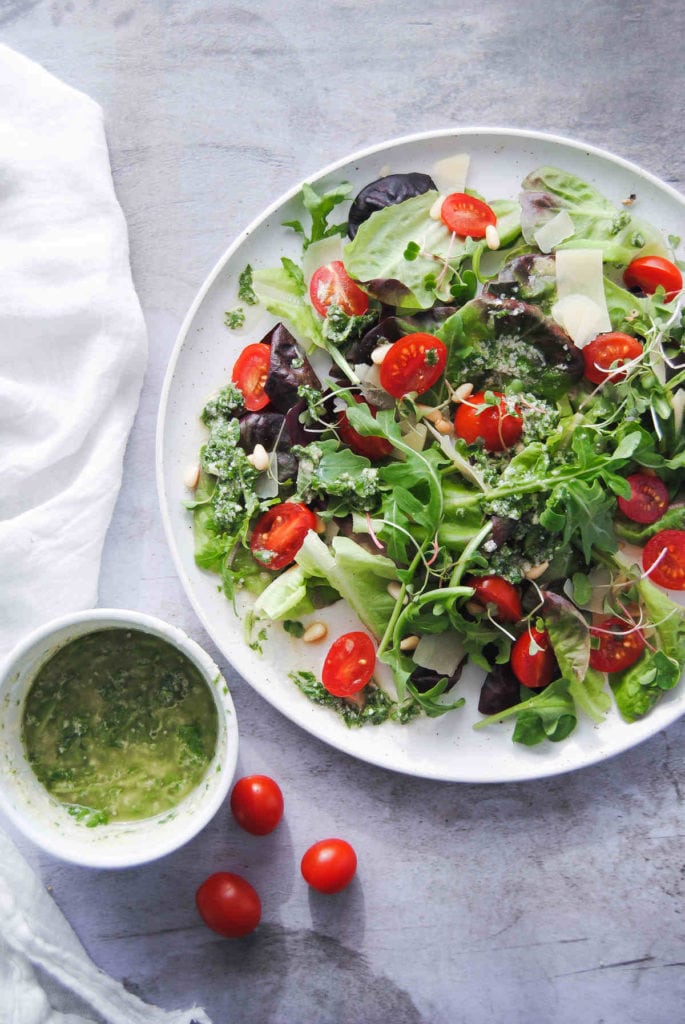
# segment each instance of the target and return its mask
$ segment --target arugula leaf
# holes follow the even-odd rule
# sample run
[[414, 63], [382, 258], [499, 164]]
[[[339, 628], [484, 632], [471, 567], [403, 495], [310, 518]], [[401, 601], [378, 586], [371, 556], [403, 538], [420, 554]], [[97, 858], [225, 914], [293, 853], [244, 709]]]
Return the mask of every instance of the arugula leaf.
[[536, 745], [546, 739], [556, 743], [564, 739], [573, 731], [577, 723], [574, 702], [568, 691], [569, 684], [566, 679], [560, 678], [550, 684], [538, 694], [520, 703], [481, 720], [474, 725], [474, 729], [479, 730], [491, 724], [513, 717], [517, 719], [512, 739], [527, 746]]
[[556, 487], [552, 493], [540, 517], [541, 524], [552, 533], [562, 533], [561, 546], [568, 546], [572, 540], [579, 544], [586, 562], [590, 562], [593, 547], [605, 552], [615, 552], [618, 546], [613, 523], [615, 508], [615, 499], [604, 491], [597, 479], [590, 484], [580, 479], [569, 481]]
[[346, 448], [341, 448], [338, 440], [327, 440], [312, 443], [306, 446], [297, 446], [292, 450], [299, 462], [296, 486], [296, 498], [310, 505], [315, 499], [325, 499], [327, 503], [326, 516], [344, 517], [354, 511], [373, 511], [379, 503], [379, 472], [366, 457], [358, 455]]
[[310, 235], [306, 232], [300, 220], [293, 220], [284, 222], [284, 226], [290, 227], [302, 236], [304, 251], [314, 242], [336, 235], [344, 236], [347, 230], [347, 220], [330, 226], [327, 221], [328, 217], [335, 207], [340, 204], [348, 198], [352, 187], [349, 183], [341, 183], [319, 194], [311, 184], [303, 183], [301, 197], [304, 206], [310, 215], [311, 220]]
[[401, 460], [377, 468], [382, 493], [381, 515], [384, 521], [380, 534], [387, 546], [390, 557], [405, 564], [410, 562], [416, 549], [414, 541], [419, 545], [432, 540], [442, 520], [443, 508], [443, 497], [440, 471], [447, 461], [442, 451], [434, 447], [418, 453], [404, 442], [392, 410], [380, 410], [374, 418], [368, 405], [351, 402], [348, 406], [347, 415], [352, 427], [364, 436], [374, 435], [386, 438], [400, 454]]
[[428, 717], [435, 718], [465, 705], [465, 699], [462, 697], [449, 704], [441, 702], [438, 698], [443, 695], [449, 682], [449, 678], [443, 677], [433, 687], [426, 691], [419, 691], [410, 680], [407, 684], [407, 690]]

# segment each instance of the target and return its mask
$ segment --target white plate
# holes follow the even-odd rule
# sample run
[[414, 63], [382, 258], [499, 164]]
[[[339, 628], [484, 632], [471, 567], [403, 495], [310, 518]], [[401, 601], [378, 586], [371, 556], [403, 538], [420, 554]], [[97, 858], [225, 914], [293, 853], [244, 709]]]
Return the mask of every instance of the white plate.
[[[242, 625], [217, 587], [218, 576], [199, 570], [194, 563], [191, 517], [182, 504], [189, 496], [183, 483], [188, 467], [195, 464], [206, 433], [198, 418], [206, 400], [228, 380], [236, 355], [248, 341], [258, 341], [275, 322], [269, 314], [251, 312], [245, 328], [231, 333], [223, 324], [225, 310], [236, 305], [237, 276], [248, 262], [257, 268], [277, 264], [281, 255], [299, 256], [300, 247], [296, 235], [281, 224], [301, 214], [294, 204], [300, 185], [268, 208], [228, 249], [204, 283], [185, 320], [171, 358], [161, 398], [157, 440], [158, 486], [165, 528], [182, 583], [195, 610], [217, 646], [238, 671], [265, 699], [311, 734], [360, 759], [411, 775], [460, 782], [499, 782], [538, 778], [558, 774], [603, 760], [637, 744], [677, 719], [685, 709], [684, 685], [666, 695], [648, 717], [630, 726], [622, 722], [615, 711], [598, 727], [583, 717], [571, 737], [559, 744], [546, 743], [531, 749], [511, 742], [511, 722], [475, 732], [480, 671], [466, 671], [458, 689], [468, 698], [466, 707], [438, 719], [421, 719], [403, 727], [391, 723], [349, 730], [334, 712], [311, 704], [288, 677], [290, 670], [308, 669], [319, 675], [327, 644], [307, 646], [274, 625], [262, 655], [246, 646]], [[331, 166], [309, 180], [320, 185], [351, 181], [354, 191], [387, 172], [430, 171], [435, 161], [466, 151], [471, 157], [468, 184], [490, 198], [516, 198], [524, 175], [548, 163], [582, 176], [618, 205], [632, 192], [638, 195], [637, 211], [665, 233], [685, 237], [685, 201], [676, 191], [634, 165], [592, 147], [555, 137], [513, 130], [471, 129], [444, 131], [411, 136], [374, 147]], [[351, 614], [336, 606], [324, 614], [335, 625], [330, 634], [358, 626]]]

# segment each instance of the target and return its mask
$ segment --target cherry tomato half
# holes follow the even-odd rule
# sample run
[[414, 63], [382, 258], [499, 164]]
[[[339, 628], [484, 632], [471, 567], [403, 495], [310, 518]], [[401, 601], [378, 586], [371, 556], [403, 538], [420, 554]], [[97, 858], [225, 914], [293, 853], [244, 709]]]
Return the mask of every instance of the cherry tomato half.
[[481, 439], [486, 450], [493, 452], [499, 452], [511, 447], [520, 439], [523, 428], [523, 418], [507, 411], [507, 404], [501, 392], [491, 392], [500, 401], [494, 404], [486, 403], [486, 392], [478, 392], [470, 396], [458, 406], [454, 421], [456, 434], [470, 445]]
[[642, 559], [643, 568], [653, 583], [665, 588], [676, 590], [685, 590], [685, 530], [666, 529], [658, 532], [648, 541], [643, 550]]
[[683, 289], [683, 279], [680, 269], [668, 259], [656, 255], [637, 258], [631, 262], [624, 272], [623, 279], [627, 289], [638, 290], [647, 294], [653, 294], [660, 285], [666, 290], [666, 301], [670, 301]]
[[290, 564], [302, 545], [308, 531], [316, 527], [316, 517], [304, 504], [293, 502], [284, 502], [268, 509], [258, 520], [253, 531], [250, 544], [253, 557], [267, 569], [278, 570]]
[[347, 841], [337, 838], [318, 841], [306, 851], [301, 862], [301, 872], [306, 882], [317, 891], [327, 894], [338, 893], [350, 883], [355, 874], [357, 866], [357, 858], [354, 849]]
[[370, 680], [375, 669], [376, 655], [374, 644], [366, 633], [360, 631], [346, 633], [334, 641], [326, 656], [322, 671], [322, 682], [327, 691], [338, 697], [348, 697], [360, 691]]
[[617, 500], [620, 511], [630, 520], [642, 524], [653, 524], [661, 518], [668, 508], [669, 498], [667, 487], [659, 477], [644, 473], [636, 473], [626, 477], [631, 489], [630, 499], [619, 496]]
[[196, 904], [201, 917], [207, 926], [218, 934], [228, 938], [240, 938], [252, 932], [261, 920], [261, 901], [255, 889], [241, 876], [227, 872], [218, 872], [208, 877], [196, 891]]
[[447, 350], [443, 342], [431, 334], [423, 333], [414, 333], [404, 336], [392, 344], [380, 366], [380, 383], [384, 390], [394, 397], [398, 399], [411, 392], [421, 394], [428, 390], [438, 381], [445, 367], [447, 356]]
[[584, 372], [585, 377], [593, 383], [600, 384], [610, 378], [614, 383], [625, 378], [626, 372], [612, 366], [616, 364], [622, 365], [639, 357], [643, 351], [643, 346], [638, 340], [631, 336], [620, 332], [609, 332], [598, 336], [586, 346], [582, 350], [585, 365]]
[[311, 277], [309, 288], [310, 301], [314, 307], [322, 316], [326, 316], [330, 306], [336, 304], [345, 313], [349, 316], [358, 316], [363, 314], [368, 310], [369, 304], [368, 295], [349, 276], [342, 261], [334, 261], [318, 268]]
[[542, 689], [551, 682], [557, 670], [556, 660], [548, 633], [532, 627], [518, 637], [512, 647], [510, 658], [510, 665], [515, 675], [521, 684], [532, 689]]
[[[357, 454], [375, 460], [386, 457], [391, 454], [393, 448], [389, 441], [382, 437], [374, 435], [361, 435], [350, 424], [346, 411], [342, 409], [337, 418], [337, 430], [342, 441], [346, 444]], [[376, 410], [367, 403], [359, 395], [353, 395], [355, 401], [359, 404], [367, 404], [374, 418], [376, 417]]]
[[465, 193], [453, 193], [445, 198], [441, 207], [441, 219], [449, 230], [462, 237], [481, 238], [485, 236], [487, 226], [496, 224], [497, 217], [493, 210], [484, 202]]
[[504, 622], [519, 622], [523, 616], [519, 593], [514, 585], [500, 576], [491, 575], [489, 576], [468, 578], [465, 582], [467, 586], [473, 587], [475, 591], [473, 599], [484, 607], [490, 604], [495, 606], [494, 618]]
[[234, 365], [232, 373], [232, 381], [241, 391], [243, 395], [245, 408], [249, 411], [257, 411], [265, 407], [269, 402], [269, 398], [264, 389], [268, 374], [270, 359], [270, 346], [260, 342], [246, 346], [240, 354]]
[[590, 650], [589, 666], [601, 672], [613, 673], [627, 668], [637, 661], [645, 647], [644, 634], [638, 629], [631, 628], [631, 624], [618, 617], [608, 617], [601, 620], [590, 629], [590, 635], [599, 642], [599, 646]]
[[283, 795], [279, 786], [272, 778], [262, 775], [252, 775], [238, 780], [232, 789], [230, 803], [233, 816], [242, 829], [254, 835], [266, 835], [274, 830], [282, 818], [284, 807]]

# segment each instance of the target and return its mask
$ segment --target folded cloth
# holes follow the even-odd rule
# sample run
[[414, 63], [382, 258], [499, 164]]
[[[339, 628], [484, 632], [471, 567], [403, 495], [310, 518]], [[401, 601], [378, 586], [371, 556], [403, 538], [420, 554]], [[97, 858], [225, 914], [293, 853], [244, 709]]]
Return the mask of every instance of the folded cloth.
[[131, 279], [126, 225], [113, 189], [101, 108], [89, 98], [64, 85], [34, 63], [0, 45], [0, 480], [0, 657], [27, 631], [62, 613], [95, 605], [102, 544], [120, 485], [124, 449], [138, 401], [146, 357], [146, 329]]
[[[92, 100], [60, 82], [37, 65], [0, 44], [0, 480], [0, 658], [30, 630], [59, 614], [95, 605], [102, 546], [121, 481], [123, 453], [138, 401], [146, 357], [146, 329], [131, 279], [126, 224], [114, 193], [101, 110]], [[171, 1013], [147, 1005], [93, 966], [66, 920], [11, 841], [0, 831], [0, 1021], [4, 1024], [76, 1024], [87, 1021], [139, 1024], [208, 1022], [202, 1010]]]
[[[125, 990], [121, 984], [97, 969], [88, 958], [76, 935], [12, 842], [0, 830], [0, 916], [3, 920], [0, 938], [0, 1020], [5, 1024], [90, 1024], [104, 1020], [113, 1024], [188, 1024], [191, 1020], [201, 1024], [211, 1024], [202, 1010], [168, 1012], [145, 1003]], [[64, 987], [71, 996], [68, 1014], [52, 1008], [47, 994], [59, 997], [58, 987]], [[42, 985], [38, 983], [37, 969], [47, 976]]]

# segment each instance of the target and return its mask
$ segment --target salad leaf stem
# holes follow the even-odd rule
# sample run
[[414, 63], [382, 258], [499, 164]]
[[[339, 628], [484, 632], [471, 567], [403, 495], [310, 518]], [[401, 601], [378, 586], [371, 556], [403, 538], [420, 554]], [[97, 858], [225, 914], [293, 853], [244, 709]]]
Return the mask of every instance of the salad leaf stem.
[[483, 527], [467, 544], [455, 564], [450, 577], [449, 588], [457, 588], [472, 556], [492, 531], [493, 527], [492, 521], [488, 521]]

